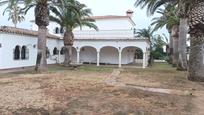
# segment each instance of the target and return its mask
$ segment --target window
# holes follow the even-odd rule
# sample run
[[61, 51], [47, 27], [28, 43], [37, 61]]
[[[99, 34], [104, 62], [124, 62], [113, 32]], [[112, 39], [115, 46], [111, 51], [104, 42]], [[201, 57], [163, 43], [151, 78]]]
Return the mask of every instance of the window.
[[50, 52], [47, 46], [46, 49], [46, 58], [49, 58], [50, 56]]
[[135, 34], [137, 34], [137, 31], [134, 27], [133, 32]]
[[14, 50], [14, 60], [19, 60], [20, 58], [20, 46], [17, 45]]
[[29, 58], [29, 51], [27, 47], [25, 46], [23, 46], [21, 50], [21, 59], [24, 60]]
[[62, 47], [60, 53], [62, 55], [64, 55], [65, 51], [65, 47]]
[[60, 31], [60, 33], [63, 34], [64, 32], [64, 30], [61, 26]]
[[59, 32], [59, 28], [57, 26], [55, 29], [55, 34], [58, 34]]
[[59, 54], [59, 50], [55, 47], [53, 51], [53, 55], [58, 55]]

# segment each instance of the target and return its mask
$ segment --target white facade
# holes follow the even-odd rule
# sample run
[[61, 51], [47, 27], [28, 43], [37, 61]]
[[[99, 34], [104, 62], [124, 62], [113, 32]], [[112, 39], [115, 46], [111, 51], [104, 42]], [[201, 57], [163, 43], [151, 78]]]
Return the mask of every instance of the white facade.
[[[83, 28], [83, 30], [76, 29], [74, 32], [75, 38], [73, 49], [72, 62], [75, 63], [96, 64], [98, 67], [101, 64], [118, 64], [119, 68], [124, 64], [130, 64], [135, 63], [135, 52], [137, 48], [141, 49], [143, 53], [143, 58], [137, 59], [137, 61], [141, 63], [144, 69], [147, 65], [148, 55], [148, 51], [149, 45], [144, 38], [138, 38], [134, 37], [134, 32], [133, 34], [135, 24], [130, 17], [125, 16], [121, 17], [113, 16], [108, 16], [96, 19], [96, 24], [100, 31], [96, 31], [88, 28]], [[36, 62], [37, 52], [37, 35], [29, 35], [21, 34], [13, 32], [8, 32], [0, 31], [0, 69], [6, 69], [24, 67], [30, 66], [34, 66]], [[64, 55], [59, 54], [55, 55], [53, 53], [54, 48], [56, 48], [60, 51], [63, 46], [63, 40], [59, 38], [62, 37], [60, 34], [55, 34], [59, 36], [54, 38], [47, 38], [47, 46], [51, 55], [47, 59], [48, 64], [62, 63], [64, 60]], [[14, 52], [16, 46], [20, 46], [22, 48], [24, 45], [28, 50], [27, 54], [28, 58], [26, 59], [14, 59]], [[54, 34], [54, 32], [55, 29], [58, 25], [54, 23], [51, 23], [48, 28], [49, 28], [49, 32]], [[37, 31], [37, 26], [33, 24], [32, 29]]]

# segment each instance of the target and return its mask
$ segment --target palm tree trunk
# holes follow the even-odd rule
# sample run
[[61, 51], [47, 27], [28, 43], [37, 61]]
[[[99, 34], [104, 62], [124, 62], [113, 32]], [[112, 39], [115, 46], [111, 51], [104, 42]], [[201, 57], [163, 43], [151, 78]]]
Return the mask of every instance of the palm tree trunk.
[[179, 42], [178, 46], [179, 58], [177, 68], [177, 70], [186, 71], [187, 69], [187, 57], [186, 50], [187, 46], [186, 43], [188, 31], [188, 27], [187, 20], [186, 18], [180, 18], [179, 33]]
[[70, 45], [66, 45], [65, 48], [65, 55], [64, 66], [70, 66], [71, 61], [72, 59], [71, 60], [72, 54], [72, 46]]
[[46, 38], [47, 28], [44, 26], [40, 26], [38, 29], [38, 38], [37, 49], [38, 53], [37, 51], [37, 57], [35, 70], [39, 72], [47, 71], [47, 67], [46, 52]]
[[190, 55], [189, 64], [188, 75], [188, 79], [194, 81], [204, 81], [204, 30], [204, 12], [203, 7], [204, 9], [204, 1], [202, 0], [195, 0], [192, 2], [192, 6], [190, 10], [188, 19], [189, 23], [189, 29], [191, 45], [190, 46]]
[[178, 50], [178, 46], [179, 38], [178, 33], [179, 31], [177, 30], [179, 30], [177, 25], [175, 25], [174, 27], [173, 25], [172, 32], [173, 46], [173, 62], [172, 63], [173, 67], [176, 67], [178, 63], [179, 54]]
[[47, 30], [46, 26], [50, 25], [49, 24], [49, 11], [48, 7], [47, 0], [42, 0], [44, 1], [38, 1], [35, 9], [35, 22], [38, 26], [38, 42], [37, 47], [38, 45], [37, 49], [38, 47], [37, 53], [37, 57], [35, 70], [38, 72], [45, 72], [49, 69], [47, 68], [46, 51], [46, 40]]
[[171, 32], [169, 32], [170, 36], [169, 49], [169, 60], [170, 62], [168, 63], [173, 64], [173, 40]]
[[72, 51], [73, 41], [74, 35], [72, 31], [68, 31], [68, 29], [64, 34], [64, 41], [65, 51], [65, 55], [64, 66], [70, 66], [71, 60], [72, 62], [71, 56], [72, 58]]

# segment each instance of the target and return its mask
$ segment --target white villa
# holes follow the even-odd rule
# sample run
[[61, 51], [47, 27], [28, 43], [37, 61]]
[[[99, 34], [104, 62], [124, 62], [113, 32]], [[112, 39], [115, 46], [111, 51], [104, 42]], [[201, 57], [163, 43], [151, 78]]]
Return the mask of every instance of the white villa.
[[[135, 24], [131, 17], [133, 12], [131, 11], [127, 11], [127, 15], [123, 16], [115, 16], [111, 15], [107, 16], [93, 16], [100, 31], [96, 31], [86, 27], [83, 28], [83, 30], [77, 29], [74, 31], [75, 39], [73, 49], [72, 63], [81, 64], [94, 64], [98, 66], [106, 64], [111, 64], [118, 65], [118, 68], [128, 64], [137, 65], [141, 65], [144, 69], [147, 65], [147, 61], [149, 56], [149, 41], [145, 38], [140, 38], [135, 36]], [[10, 27], [4, 26], [0, 27], [0, 70], [16, 68], [22, 68], [26, 67], [35, 66], [37, 54], [37, 26], [33, 23], [31, 30]], [[63, 50], [63, 42], [62, 38], [63, 32], [57, 24], [50, 22], [50, 25], [48, 27], [49, 34], [47, 36], [47, 50], [49, 51], [47, 54], [47, 60], [48, 64], [63, 63], [64, 59]]]

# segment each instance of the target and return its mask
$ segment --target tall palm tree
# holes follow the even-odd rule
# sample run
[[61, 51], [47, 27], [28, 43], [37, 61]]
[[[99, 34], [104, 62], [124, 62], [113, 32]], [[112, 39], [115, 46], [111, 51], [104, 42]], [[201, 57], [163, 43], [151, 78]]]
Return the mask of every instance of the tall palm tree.
[[204, 9], [203, 11], [204, 5], [204, 1], [202, 0], [192, 0], [191, 2], [188, 19], [189, 26], [190, 40], [191, 43], [190, 48], [190, 54], [189, 65], [188, 76], [189, 80], [198, 81], [204, 81], [204, 44]]
[[37, 50], [37, 57], [35, 70], [38, 72], [40, 72], [47, 71], [48, 67], [47, 68], [46, 51], [46, 39], [47, 31], [47, 27], [49, 24], [49, 9], [48, 0], [26, 0], [24, 1], [26, 5], [26, 10], [29, 10], [31, 7], [35, 7], [35, 22], [38, 27], [38, 33]]
[[157, 13], [161, 14], [161, 17], [156, 17], [152, 19], [153, 22], [151, 24], [152, 27], [154, 24], [154, 29], [155, 31], [165, 26], [169, 33], [170, 37], [170, 51], [168, 55], [169, 55], [170, 63], [176, 65], [178, 58], [179, 57], [175, 54], [178, 54], [178, 34], [175, 34], [179, 32], [178, 31], [177, 27], [179, 24], [179, 19], [176, 15], [175, 13], [175, 9], [170, 3], [169, 5], [165, 5], [165, 9], [158, 9]]
[[75, 0], [65, 0], [64, 3], [65, 4], [60, 3], [55, 7], [51, 7], [51, 11], [55, 14], [50, 16], [50, 21], [52, 21], [58, 23], [61, 27], [65, 29], [64, 37], [63, 37], [65, 49], [65, 56], [64, 65], [66, 66], [70, 66], [71, 61], [72, 49], [74, 38], [73, 30], [77, 27], [87, 26], [96, 30], [98, 30], [97, 26], [93, 23], [96, 21], [90, 18], [91, 14], [92, 14], [90, 9], [86, 8], [86, 5], [79, 2]]
[[176, 14], [176, 9], [170, 5], [165, 5], [165, 9], [158, 9], [157, 13], [161, 14], [161, 17], [156, 17], [152, 19], [153, 23], [152, 21], [151, 25], [154, 25], [154, 29], [155, 31], [165, 26], [166, 26], [167, 29], [170, 35], [170, 55], [169, 53], [171, 63], [174, 65], [172, 66], [176, 66], [178, 62], [179, 57], [178, 56], [179, 52], [178, 51], [178, 34], [179, 30], [178, 32], [179, 19]]
[[24, 20], [24, 16], [23, 12], [22, 12], [20, 7], [18, 5], [18, 1], [15, 1], [11, 3], [8, 2], [10, 1], [4, 1], [0, 2], [0, 4], [3, 4], [1, 5], [8, 3], [8, 5], [5, 9], [3, 13], [4, 16], [5, 12], [8, 12], [9, 13], [9, 17], [8, 20], [12, 20], [12, 22], [14, 25], [14, 27], [16, 27], [18, 23], [22, 22]]
[[179, 32], [179, 42], [178, 46], [179, 50], [179, 58], [177, 68], [179, 70], [186, 70], [187, 68], [187, 63], [186, 48], [187, 30], [188, 32], [186, 25], [187, 27], [187, 11], [189, 6], [192, 1], [193, 0], [137, 0], [135, 4], [136, 6], [141, 5], [142, 7], [147, 6], [148, 8], [147, 12], [149, 13], [147, 14], [154, 14], [154, 13], [157, 9], [159, 7], [162, 5], [167, 4], [172, 4], [176, 6], [177, 4], [179, 11], [178, 16], [180, 17], [180, 21], [179, 30], [182, 30], [180, 31]]
[[153, 38], [154, 30], [150, 27], [146, 28], [148, 29], [140, 29], [136, 32], [137, 36], [144, 37], [144, 38], [148, 38], [148, 41], [150, 45], [150, 55], [148, 61], [148, 66], [152, 66], [153, 58], [151, 54], [152, 52]]
[[136, 6], [143, 5], [143, 7], [146, 6], [148, 6], [148, 11], [149, 11], [153, 14], [155, 10], [156, 9], [160, 7], [161, 5], [172, 2], [177, 3], [188, 4], [190, 5], [184, 5], [187, 6], [188, 16], [187, 16], [189, 27], [190, 39], [191, 43], [190, 50], [190, 56], [188, 68], [188, 78], [189, 80], [198, 81], [204, 81], [204, 60], [203, 56], [204, 34], [204, 11], [203, 9], [204, 5], [204, 1], [202, 0], [136, 0]]
[[25, 10], [26, 13], [30, 8], [35, 7], [35, 22], [38, 27], [38, 38], [37, 49], [38, 49], [37, 53], [37, 57], [35, 70], [38, 72], [42, 72], [47, 71], [48, 67], [47, 67], [46, 50], [46, 43], [47, 27], [49, 24], [49, 8], [52, 6], [57, 4], [54, 3], [59, 2], [63, 3], [63, 0], [30, 0], [24, 0], [24, 2], [26, 6], [23, 10]]
[[178, 2], [178, 13], [177, 13], [180, 19], [179, 32], [179, 50], [178, 48], [179, 52], [179, 58], [177, 68], [178, 70], [182, 70], [186, 71], [187, 69], [187, 52], [186, 54], [187, 50], [187, 45], [186, 40], [187, 42], [188, 26], [187, 20], [188, 14], [187, 16], [188, 12], [188, 8], [190, 5], [189, 1], [184, 4], [183, 3], [181, 0], [179, 1]]

